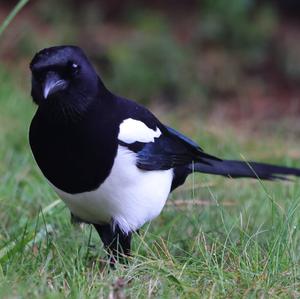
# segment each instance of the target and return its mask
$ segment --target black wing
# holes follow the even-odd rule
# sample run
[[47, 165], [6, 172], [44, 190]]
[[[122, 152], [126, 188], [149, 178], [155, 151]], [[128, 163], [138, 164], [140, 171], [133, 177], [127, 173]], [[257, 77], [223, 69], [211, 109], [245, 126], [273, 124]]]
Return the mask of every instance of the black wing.
[[173, 129], [159, 123], [159, 128], [162, 134], [158, 138], [154, 138], [154, 142], [149, 142], [145, 143], [141, 142], [136, 142], [129, 144], [119, 140], [119, 145], [125, 146], [132, 151], [137, 152], [137, 167], [141, 169], [150, 171], [153, 170], [165, 170], [176, 167], [190, 164], [194, 162], [200, 163], [209, 164], [209, 160], [215, 160], [220, 161], [220, 159], [205, 153], [195, 142]]

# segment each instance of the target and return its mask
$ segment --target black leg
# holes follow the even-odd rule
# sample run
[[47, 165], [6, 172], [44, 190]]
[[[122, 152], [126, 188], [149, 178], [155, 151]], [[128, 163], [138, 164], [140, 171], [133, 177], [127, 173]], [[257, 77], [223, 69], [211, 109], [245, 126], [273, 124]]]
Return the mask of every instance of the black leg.
[[126, 234], [120, 230], [120, 228], [116, 225], [114, 230], [111, 224], [107, 224], [101, 225], [97, 224], [93, 224], [106, 248], [110, 255], [110, 263], [112, 267], [115, 264], [117, 260], [123, 260], [121, 256], [129, 256], [130, 254], [132, 232]]

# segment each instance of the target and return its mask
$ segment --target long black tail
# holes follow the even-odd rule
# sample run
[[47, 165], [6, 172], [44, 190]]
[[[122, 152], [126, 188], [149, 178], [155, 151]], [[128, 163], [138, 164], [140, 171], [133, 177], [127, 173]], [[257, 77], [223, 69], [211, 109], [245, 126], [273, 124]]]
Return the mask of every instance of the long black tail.
[[272, 165], [270, 164], [255, 162], [247, 162], [235, 160], [224, 160], [218, 161], [209, 159], [208, 162], [210, 164], [196, 163], [190, 167], [192, 171], [225, 176], [227, 177], [238, 178], [246, 177], [251, 178], [258, 178], [264, 180], [273, 180], [277, 179], [284, 180], [288, 180], [288, 176], [300, 176], [300, 169], [288, 167]]

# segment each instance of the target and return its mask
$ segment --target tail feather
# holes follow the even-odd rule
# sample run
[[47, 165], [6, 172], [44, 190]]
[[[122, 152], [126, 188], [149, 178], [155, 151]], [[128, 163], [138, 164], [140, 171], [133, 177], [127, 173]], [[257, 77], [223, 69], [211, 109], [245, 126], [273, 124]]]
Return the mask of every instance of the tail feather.
[[264, 163], [254, 162], [247, 162], [235, 160], [224, 160], [218, 161], [209, 159], [207, 164], [200, 163], [196, 163], [190, 166], [192, 172], [193, 171], [218, 175], [235, 178], [258, 178], [264, 180], [273, 180], [277, 179], [282, 180], [288, 180], [288, 176], [300, 176], [300, 169], [296, 168], [287, 167], [268, 164]]

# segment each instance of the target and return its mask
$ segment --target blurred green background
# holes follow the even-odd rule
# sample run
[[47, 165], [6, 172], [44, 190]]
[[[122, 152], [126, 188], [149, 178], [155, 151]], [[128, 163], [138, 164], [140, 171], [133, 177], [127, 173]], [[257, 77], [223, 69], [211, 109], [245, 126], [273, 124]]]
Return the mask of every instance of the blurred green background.
[[[29, 97], [30, 84], [29, 61], [36, 52], [45, 47], [62, 44], [75, 44], [83, 48], [95, 65], [109, 88], [119, 94], [156, 107], [163, 113], [172, 107], [173, 111], [179, 111], [183, 118], [191, 114], [241, 125], [250, 119], [256, 128], [259, 123], [284, 117], [297, 117], [300, 111], [299, 91], [300, 75], [300, 27], [299, 23], [300, 5], [297, 0], [275, 0], [271, 1], [239, 0], [228, 1], [224, 0], [152, 1], [94, 1], [58, 0], [48, 1], [42, 0], [29, 2], [7, 29], [2, 37], [0, 51], [1, 71], [5, 76], [14, 75], [19, 87], [27, 91]], [[8, 14], [16, 2], [2, 0], [0, 4], [0, 21]]]

